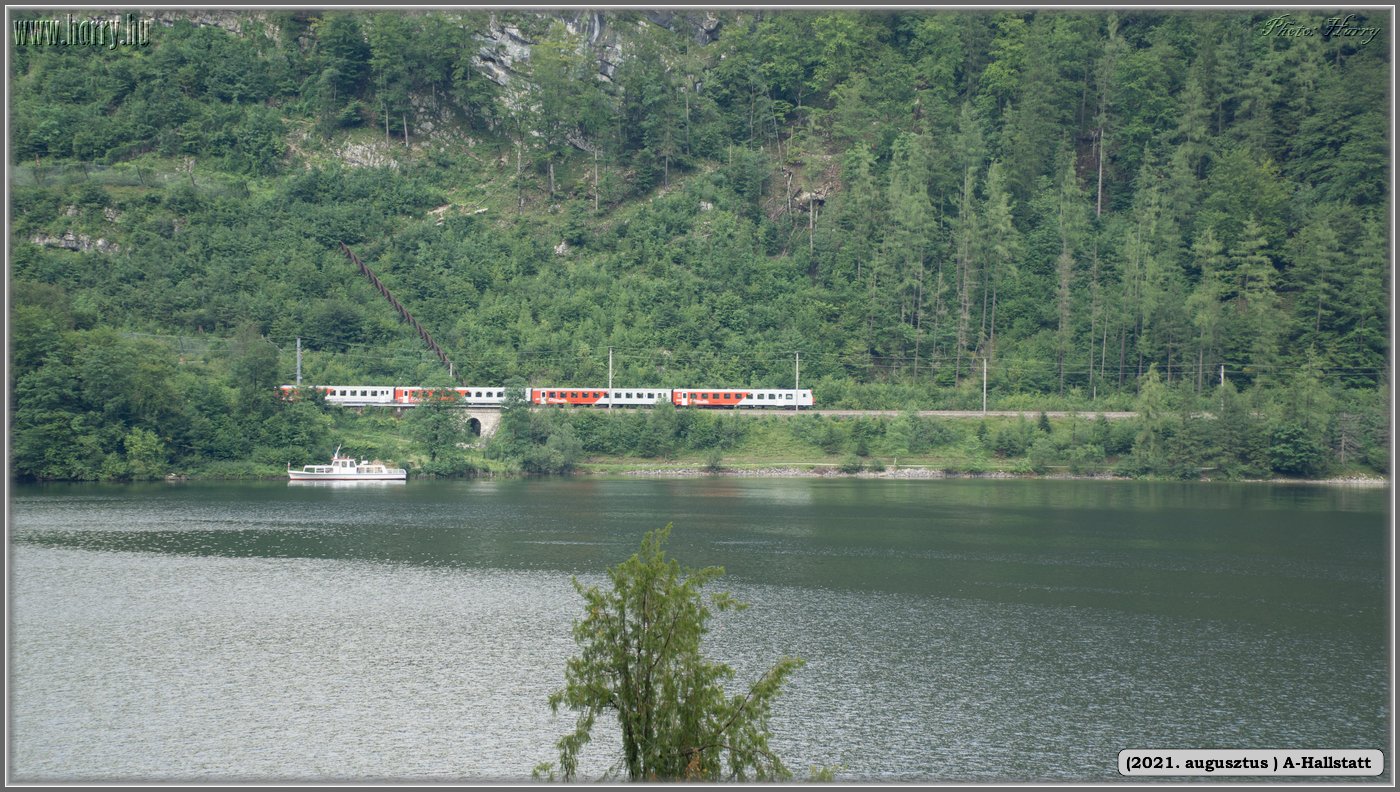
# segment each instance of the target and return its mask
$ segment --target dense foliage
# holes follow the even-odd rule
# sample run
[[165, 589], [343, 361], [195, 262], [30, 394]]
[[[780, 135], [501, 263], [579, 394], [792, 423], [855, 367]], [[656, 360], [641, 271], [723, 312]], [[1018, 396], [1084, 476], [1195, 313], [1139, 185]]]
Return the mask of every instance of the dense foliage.
[[[295, 339], [302, 339], [308, 381], [429, 383], [442, 369], [336, 248], [349, 243], [452, 356], [457, 377], [473, 383], [602, 384], [612, 350], [616, 384], [790, 386], [799, 351], [802, 380], [826, 406], [977, 408], [985, 364], [991, 404], [1019, 408], [1127, 409], [1160, 386], [1157, 428], [1142, 435], [1143, 472], [1184, 469], [1179, 444], [1221, 435], [1193, 425], [1237, 401], [1248, 426], [1232, 449], [1266, 471], [1304, 475], [1388, 458], [1390, 41], [1331, 28], [1325, 13], [1290, 11], [1291, 23], [1332, 35], [1277, 36], [1276, 12], [721, 12], [702, 24], [699, 15], [280, 11], [223, 15], [224, 27], [165, 16], [146, 48], [14, 46], [11, 84], [11, 403], [15, 472], [37, 478], [141, 477], [217, 460], [322, 455], [327, 416], [311, 403], [282, 408], [257, 389], [292, 380]], [[500, 453], [554, 471], [607, 442], [573, 433]], [[1346, 31], [1390, 27], [1384, 11], [1348, 16]], [[1301, 389], [1327, 411], [1295, 409]]]
[[[803, 663], [797, 658], [782, 658], [740, 695], [726, 696], [722, 684], [735, 676], [731, 666], [704, 658], [701, 645], [713, 613], [747, 607], [724, 592], [706, 595], [703, 588], [723, 573], [722, 568], [686, 569], [663, 551], [672, 526], [645, 534], [640, 551], [608, 571], [609, 589], [573, 583], [585, 602], [585, 615], [575, 622], [573, 633], [582, 653], [566, 661], [565, 686], [549, 698], [555, 713], [562, 707], [578, 712], [575, 730], [559, 740], [559, 774], [565, 782], [577, 778], [579, 753], [590, 741], [598, 716], [616, 716], [620, 727], [622, 757], [613, 771], [631, 781], [769, 781], [790, 779], [792, 774], [769, 746], [769, 716], [785, 679]], [[537, 768], [537, 776], [555, 772], [549, 764]]]

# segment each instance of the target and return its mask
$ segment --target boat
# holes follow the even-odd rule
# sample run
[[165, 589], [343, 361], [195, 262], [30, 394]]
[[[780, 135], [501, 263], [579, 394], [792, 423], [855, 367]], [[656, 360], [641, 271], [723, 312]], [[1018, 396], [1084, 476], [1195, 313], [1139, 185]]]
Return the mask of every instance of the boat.
[[330, 465], [306, 465], [300, 470], [292, 470], [289, 463], [287, 469], [290, 481], [406, 481], [407, 471], [401, 468], [390, 468], [381, 463], [364, 460], [357, 461], [354, 457], [342, 456], [338, 445]]

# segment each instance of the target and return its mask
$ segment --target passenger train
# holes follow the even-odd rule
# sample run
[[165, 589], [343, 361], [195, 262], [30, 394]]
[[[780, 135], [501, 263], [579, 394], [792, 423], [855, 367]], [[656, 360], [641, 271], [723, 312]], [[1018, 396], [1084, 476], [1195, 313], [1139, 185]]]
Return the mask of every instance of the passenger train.
[[[518, 392], [525, 402], [536, 405], [608, 407], [651, 407], [660, 402], [668, 402], [678, 407], [753, 409], [775, 408], [790, 409], [814, 406], [811, 389], [619, 388], [544, 387], [540, 388], [522, 388]], [[325, 393], [325, 402], [344, 406], [416, 406], [432, 398], [440, 389], [411, 386], [333, 386], [307, 386]], [[466, 406], [502, 406], [506, 400], [507, 388], [500, 386], [453, 387]], [[284, 399], [294, 399], [299, 388], [284, 384], [280, 389]]]

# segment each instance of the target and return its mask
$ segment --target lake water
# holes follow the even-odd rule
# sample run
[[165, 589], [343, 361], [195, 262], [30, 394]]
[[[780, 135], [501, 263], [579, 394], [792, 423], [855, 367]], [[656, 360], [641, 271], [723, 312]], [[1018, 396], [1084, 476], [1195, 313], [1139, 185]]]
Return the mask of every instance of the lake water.
[[[784, 653], [806, 658], [775, 706], [773, 746], [800, 778], [812, 766], [839, 766], [838, 781], [1114, 781], [1122, 748], [1389, 749], [1389, 490], [1297, 485], [1049, 481], [789, 479], [451, 481], [344, 487], [254, 483], [17, 486], [11, 490], [10, 774], [17, 781], [442, 781], [526, 779], [573, 721], [549, 713], [545, 698], [560, 685], [581, 601], [569, 581], [603, 582], [603, 570], [634, 552], [644, 531], [675, 523], [668, 551], [688, 566], [722, 565], [728, 573], [717, 583], [754, 606], [715, 621], [707, 651], [749, 681]], [[601, 729], [585, 755], [582, 770], [596, 777], [617, 759], [615, 730]]]

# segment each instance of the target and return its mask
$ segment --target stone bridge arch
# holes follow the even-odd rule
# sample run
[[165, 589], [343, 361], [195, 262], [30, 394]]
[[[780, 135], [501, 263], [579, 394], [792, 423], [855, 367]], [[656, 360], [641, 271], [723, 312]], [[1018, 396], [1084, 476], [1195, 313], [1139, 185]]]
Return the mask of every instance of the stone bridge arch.
[[500, 410], [473, 408], [467, 408], [463, 419], [473, 434], [483, 439], [489, 439], [498, 430], [501, 416]]

